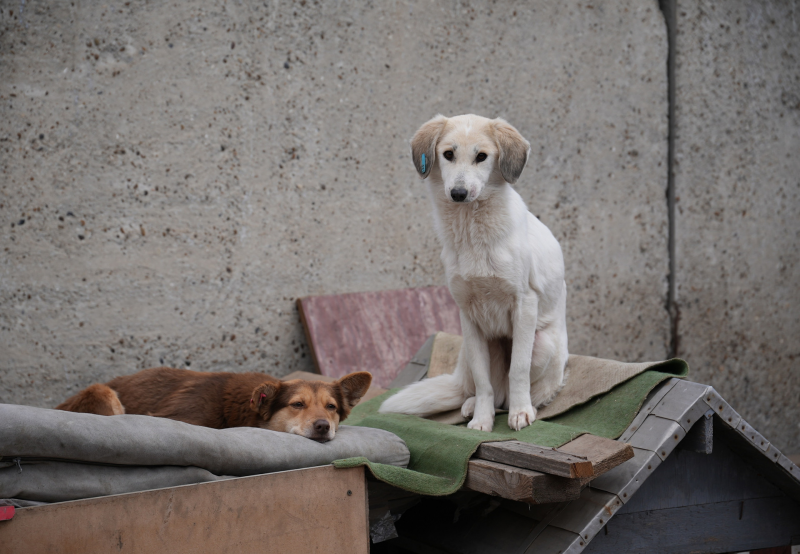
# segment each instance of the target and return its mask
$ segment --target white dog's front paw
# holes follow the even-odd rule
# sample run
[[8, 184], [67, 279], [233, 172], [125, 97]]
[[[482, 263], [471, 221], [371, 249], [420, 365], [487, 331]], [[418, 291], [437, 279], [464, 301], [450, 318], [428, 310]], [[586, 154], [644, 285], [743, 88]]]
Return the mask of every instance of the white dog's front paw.
[[475, 417], [468, 423], [467, 428], [474, 429], [489, 432], [493, 430], [494, 417], [483, 418]]
[[536, 417], [536, 409], [529, 405], [528, 406], [517, 410], [510, 410], [509, 413], [508, 424], [511, 429], [518, 431], [534, 422]]
[[461, 413], [464, 418], [469, 418], [473, 416], [475, 409], [476, 399], [474, 396], [467, 399], [463, 404], [461, 409]]

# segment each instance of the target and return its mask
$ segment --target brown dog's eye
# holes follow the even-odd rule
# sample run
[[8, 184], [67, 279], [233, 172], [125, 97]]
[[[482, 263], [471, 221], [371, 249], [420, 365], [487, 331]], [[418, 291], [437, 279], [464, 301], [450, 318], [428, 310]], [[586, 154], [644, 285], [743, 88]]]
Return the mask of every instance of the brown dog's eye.
[[332, 404], [328, 404], [327, 407], [328, 410], [335, 410], [336, 408], [336, 406]]
[[443, 157], [449, 161], [452, 161], [454, 157], [454, 152], [450, 150], [443, 152]]
[[292, 407], [299, 409], [303, 408], [304, 406], [305, 405], [301, 402], [296, 402], [292, 404]]
[[480, 152], [476, 157], [476, 163], [480, 163], [486, 160], [487, 158], [487, 154]]

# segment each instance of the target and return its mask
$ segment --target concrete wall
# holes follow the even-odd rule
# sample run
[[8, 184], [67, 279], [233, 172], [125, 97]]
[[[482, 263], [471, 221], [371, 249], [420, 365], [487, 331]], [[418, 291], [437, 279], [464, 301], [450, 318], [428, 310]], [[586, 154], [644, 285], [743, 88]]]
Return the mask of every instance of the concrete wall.
[[677, 295], [679, 314], [678, 354], [690, 362], [694, 380], [710, 383], [757, 429], [784, 450], [800, 452], [800, 230], [800, 6], [797, 2], [677, 1], [675, 164]]
[[[666, 27], [656, 2], [442, 2], [268, 3], [205, 1], [186, 3], [0, 2], [0, 401], [52, 406], [85, 384], [160, 364], [204, 370], [265, 370], [277, 375], [313, 367], [293, 302], [298, 296], [444, 284], [425, 188], [415, 176], [408, 153], [408, 138], [431, 115], [472, 112], [509, 119], [532, 143], [532, 158], [516, 189], [562, 242], [568, 271], [570, 348], [574, 352], [634, 361], [667, 357], [671, 338], [666, 302], [668, 278]], [[719, 235], [721, 228], [701, 210], [693, 221], [681, 215], [679, 291], [681, 352], [698, 371], [694, 378], [720, 380], [706, 369], [729, 352], [727, 345], [695, 347], [724, 323], [694, 324], [687, 294], [693, 285], [717, 289], [716, 274], [688, 261], [701, 252], [687, 241]], [[699, 90], [680, 89], [683, 102], [699, 102], [715, 71], [728, 72], [729, 60], [711, 60], [706, 47], [681, 50], [681, 82]], [[701, 200], [722, 193], [716, 179], [697, 181], [706, 161], [692, 150], [717, 123], [696, 124], [692, 139], [678, 143], [678, 191], [691, 180]], [[770, 147], [725, 105], [714, 108], [726, 117], [735, 140], [751, 142], [751, 158]], [[750, 378], [751, 395], [720, 387], [757, 426], [763, 422], [748, 413], [750, 396], [768, 397], [771, 380]], [[797, 109], [780, 119], [771, 111], [762, 117], [767, 134], [796, 125]], [[781, 57], [780, 35], [790, 23], [782, 16], [765, 55]], [[777, 165], [767, 190], [783, 189], [797, 212], [796, 188], [779, 184]], [[761, 190], [748, 213], [768, 215], [771, 196]], [[794, 444], [786, 427], [764, 429], [779, 445]], [[728, 293], [716, 290], [697, 300], [717, 310]], [[754, 361], [766, 377], [773, 363], [790, 372], [787, 353], [768, 364]], [[796, 252], [778, 286], [796, 283]], [[743, 64], [756, 46], [744, 42], [733, 47]], [[759, 283], [763, 295], [776, 294], [771, 280]], [[766, 187], [751, 166], [752, 188]], [[681, 18], [686, 34], [699, 15]], [[680, 191], [680, 208], [696, 203]], [[678, 113], [691, 122], [698, 109]], [[775, 229], [763, 240], [775, 248]]]
[[425, 188], [409, 163], [408, 140], [419, 125], [433, 115], [471, 112], [508, 118], [533, 143], [533, 157], [517, 188], [562, 242], [569, 268], [571, 344], [573, 351], [629, 359], [665, 357], [669, 322], [663, 307], [666, 290], [666, 36], [662, 17], [655, 2], [610, 2], [590, 8], [577, 1], [534, 7], [512, 3], [469, 5], [433, 2], [283, 3], [275, 5], [211, 1], [176, 4], [25, 3], [2, 4], [1, 241], [2, 401], [51, 406], [86, 384], [162, 363], [205, 370], [266, 370], [279, 374], [312, 367], [293, 301], [299, 296], [444, 284]]

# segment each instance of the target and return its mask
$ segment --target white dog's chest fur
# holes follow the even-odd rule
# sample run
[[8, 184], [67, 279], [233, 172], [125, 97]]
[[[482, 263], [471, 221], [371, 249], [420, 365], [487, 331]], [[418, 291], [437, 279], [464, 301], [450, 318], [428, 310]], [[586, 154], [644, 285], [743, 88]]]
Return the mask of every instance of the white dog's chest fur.
[[[525, 215], [527, 211], [524, 205], [515, 207], [516, 194], [509, 190], [488, 199], [478, 200], [469, 205], [449, 205], [439, 206], [450, 213], [442, 214], [451, 224], [439, 228], [443, 245], [442, 258], [446, 271], [450, 292], [465, 317], [474, 322], [486, 339], [512, 337], [514, 314], [524, 294], [532, 294], [528, 284], [530, 256], [525, 247], [527, 234]], [[509, 217], [509, 212], [523, 211], [517, 218]]]
[[449, 288], [454, 299], [464, 315], [476, 324], [486, 338], [512, 337], [513, 328], [513, 318], [518, 299], [518, 291], [509, 282], [498, 276], [470, 277], [465, 278], [457, 274], [449, 281]]

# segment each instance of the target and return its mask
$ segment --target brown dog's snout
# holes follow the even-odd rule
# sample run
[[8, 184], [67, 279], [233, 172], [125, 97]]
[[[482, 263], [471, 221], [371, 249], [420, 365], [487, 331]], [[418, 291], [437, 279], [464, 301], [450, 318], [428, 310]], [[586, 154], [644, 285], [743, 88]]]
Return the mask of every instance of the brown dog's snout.
[[330, 423], [326, 420], [322, 419], [318, 419], [318, 420], [314, 422], [313, 428], [315, 433], [320, 435], [327, 434], [330, 429]]

